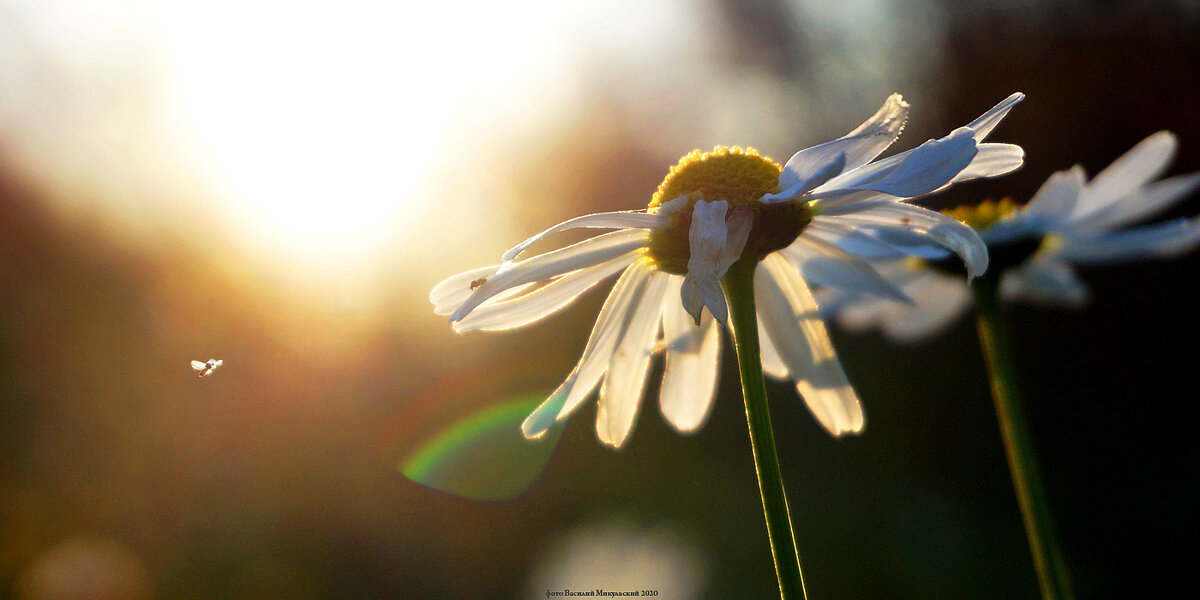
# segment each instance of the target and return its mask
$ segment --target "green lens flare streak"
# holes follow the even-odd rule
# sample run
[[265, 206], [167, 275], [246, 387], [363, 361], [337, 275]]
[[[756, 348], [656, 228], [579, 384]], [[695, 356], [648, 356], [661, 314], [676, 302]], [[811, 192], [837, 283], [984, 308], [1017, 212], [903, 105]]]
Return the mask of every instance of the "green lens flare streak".
[[1000, 269], [993, 269], [974, 281], [972, 287], [977, 309], [977, 321], [980, 340], [987, 363], [993, 397], [1008, 462], [1040, 586], [1044, 600], [1074, 600], [1068, 569], [1059, 545], [1050, 506], [1042, 482], [1029, 428], [1024, 412], [1012, 365], [999, 289]]
[[521, 433], [520, 424], [545, 397], [541, 396], [528, 396], [484, 409], [459, 421], [437, 435], [406, 459], [401, 460], [401, 472], [416, 483], [445, 492], [477, 500], [504, 500], [513, 498], [530, 487], [546, 467], [564, 429], [563, 425], [555, 425], [539, 439], [529, 441]]
[[765, 390], [765, 383], [761, 362], [754, 294], [754, 275], [758, 262], [751, 258], [743, 258], [731, 266], [722, 282], [729, 305], [729, 311], [743, 392], [754, 461], [762, 499], [769, 538], [782, 600], [798, 600], [807, 598], [777, 454]]

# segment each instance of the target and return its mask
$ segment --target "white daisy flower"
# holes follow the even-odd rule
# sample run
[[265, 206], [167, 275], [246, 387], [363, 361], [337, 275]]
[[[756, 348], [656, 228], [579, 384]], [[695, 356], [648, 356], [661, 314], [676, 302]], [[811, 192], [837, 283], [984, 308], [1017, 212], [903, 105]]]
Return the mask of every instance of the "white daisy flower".
[[[596, 428], [600, 441], [619, 448], [631, 433], [652, 355], [664, 352], [666, 363], [659, 399], [663, 417], [677, 432], [693, 432], [705, 422], [715, 396], [722, 327], [729, 311], [719, 282], [732, 263], [746, 256], [761, 261], [755, 276], [763, 368], [774, 378], [790, 378], [821, 425], [834, 435], [862, 430], [863, 409], [836, 356], [806, 279], [821, 285], [897, 299], [906, 297], [862, 260], [881, 247], [895, 249], [894, 236], [954, 249], [973, 276], [987, 269], [987, 249], [973, 230], [953, 218], [903, 202], [961, 181], [1004, 174], [1021, 166], [1024, 152], [1017, 146], [982, 141], [1023, 96], [1018, 92], [967, 125], [898, 155], [871, 162], [898, 137], [907, 119], [908, 103], [894, 93], [871, 118], [842, 138], [797, 152], [783, 167], [752, 149], [718, 148], [709, 153], [692, 152], [671, 169], [645, 211], [589, 214], [557, 224], [504, 253], [501, 264], [461, 273], [438, 284], [429, 296], [438, 314], [449, 315], [456, 331], [509, 329], [529, 324], [557, 311], [608, 276], [621, 273], [599, 315], [580, 360], [561, 386], [522, 424], [524, 435], [535, 438], [579, 408], [596, 386], [600, 386]], [[550, 234], [574, 228], [617, 229], [560, 249], [520, 260], [522, 252]]]
[[[1011, 200], [989, 201], [974, 207], [961, 207], [949, 213], [977, 229], [988, 248], [994, 270], [999, 269], [1001, 296], [1007, 301], [1025, 301], [1047, 305], [1079, 307], [1088, 302], [1088, 289], [1079, 278], [1074, 266], [1106, 265], [1150, 258], [1175, 256], [1200, 245], [1200, 218], [1182, 218], [1135, 228], [1127, 225], [1156, 215], [1200, 187], [1200, 172], [1156, 181], [1170, 163], [1177, 149], [1176, 137], [1165, 130], [1148, 137], [1088, 182], [1080, 166], [1052, 174], [1025, 207], [1017, 207]], [[914, 302], [904, 305], [841, 290], [821, 290], [817, 293], [826, 314], [836, 313], [839, 323], [850, 329], [880, 328], [888, 337], [898, 341], [913, 341], [937, 333], [960, 318], [972, 306], [972, 296], [965, 281], [944, 249], [924, 248], [924, 259], [904, 258], [898, 250], [874, 263], [880, 273]]]

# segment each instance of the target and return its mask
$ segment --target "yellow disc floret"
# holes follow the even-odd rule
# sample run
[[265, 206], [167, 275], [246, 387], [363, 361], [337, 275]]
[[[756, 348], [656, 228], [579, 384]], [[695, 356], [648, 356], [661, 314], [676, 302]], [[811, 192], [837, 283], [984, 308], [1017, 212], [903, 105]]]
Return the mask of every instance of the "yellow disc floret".
[[805, 204], [796, 201], [764, 204], [759, 201], [764, 196], [778, 191], [778, 182], [781, 171], [780, 165], [751, 148], [718, 147], [709, 152], [692, 151], [673, 166], [648, 205], [648, 212], [657, 213], [677, 199], [684, 199], [670, 205], [670, 220], [668, 224], [651, 232], [649, 254], [658, 269], [677, 274], [685, 274], [690, 253], [688, 237], [693, 209], [698, 201], [726, 201], [730, 211], [741, 206], [754, 210], [754, 224], [742, 255], [759, 259], [792, 243], [812, 217]]
[[671, 168], [664, 181], [660, 184], [649, 205], [650, 212], [656, 212], [657, 206], [681, 196], [687, 196], [689, 209], [698, 198], [709, 201], [724, 200], [732, 206], [751, 205], [764, 195], [775, 191], [781, 170], [780, 166], [769, 158], [762, 156], [753, 148], [717, 147], [711, 152], [692, 151]]
[[998, 201], [987, 199], [977, 205], [962, 205], [952, 209], [942, 210], [943, 213], [962, 222], [978, 231], [982, 231], [1002, 219], [1012, 215], [1016, 209], [1016, 204], [1012, 198], [1005, 198]]

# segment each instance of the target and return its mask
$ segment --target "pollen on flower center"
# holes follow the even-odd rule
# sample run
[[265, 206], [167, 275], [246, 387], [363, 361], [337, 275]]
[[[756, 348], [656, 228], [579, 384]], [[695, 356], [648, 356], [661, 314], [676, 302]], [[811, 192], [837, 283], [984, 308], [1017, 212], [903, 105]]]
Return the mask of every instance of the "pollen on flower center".
[[750, 148], [735, 147], [715, 147], [711, 152], [692, 151], [673, 166], [653, 196], [648, 206], [648, 212], [657, 213], [674, 200], [684, 198], [682, 202], [671, 205], [670, 223], [651, 232], [649, 254], [658, 269], [677, 274], [686, 274], [690, 250], [688, 236], [693, 210], [697, 201], [726, 201], [730, 211], [738, 207], [747, 207], [754, 211], [754, 224], [742, 255], [761, 258], [792, 243], [811, 219], [811, 214], [805, 205], [795, 202], [764, 204], [759, 201], [763, 196], [777, 191], [779, 177], [782, 169], [779, 164]]
[[689, 209], [697, 199], [712, 201], [723, 200], [734, 206], [754, 204], [764, 195], [774, 191], [782, 168], [771, 159], [760, 155], [754, 148], [718, 147], [710, 152], [692, 151], [671, 168], [664, 181], [660, 184], [649, 205], [649, 211], [654, 212], [662, 204], [681, 196], [687, 196]]
[[978, 231], [982, 231], [1002, 219], [1012, 215], [1016, 209], [1016, 204], [1012, 198], [1004, 198], [998, 201], [987, 199], [977, 205], [961, 205], [952, 209], [943, 210], [942, 213], [962, 222]]

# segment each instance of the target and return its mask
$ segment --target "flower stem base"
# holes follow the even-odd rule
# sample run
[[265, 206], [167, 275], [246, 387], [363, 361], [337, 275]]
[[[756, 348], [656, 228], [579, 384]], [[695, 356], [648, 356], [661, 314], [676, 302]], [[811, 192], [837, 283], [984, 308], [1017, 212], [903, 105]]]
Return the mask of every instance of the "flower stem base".
[[993, 397], [1008, 462], [1040, 586], [1043, 600], [1075, 600], [1065, 560], [1060, 549], [1049, 504], [1040, 475], [1029, 428], [1024, 412], [1012, 365], [999, 289], [999, 271], [994, 269], [976, 280], [972, 286], [976, 303], [979, 336], [987, 363]]
[[725, 276], [723, 283], [728, 303], [746, 411], [752, 450], [772, 553], [782, 600], [795, 600], [807, 598], [781, 474], [770, 417], [761, 362], [754, 294], [754, 275], [758, 261], [752, 258], [743, 258], [730, 267]]

